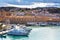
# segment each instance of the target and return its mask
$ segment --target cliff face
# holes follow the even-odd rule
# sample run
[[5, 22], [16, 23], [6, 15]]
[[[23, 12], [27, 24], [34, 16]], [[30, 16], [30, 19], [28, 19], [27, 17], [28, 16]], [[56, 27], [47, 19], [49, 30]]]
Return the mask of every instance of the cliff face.
[[28, 22], [35, 22], [46, 21], [60, 21], [60, 18], [55, 18], [43, 16], [7, 16], [4, 18], [11, 19], [9, 20], [13, 21], [11, 20], [16, 21], [18, 22], [19, 21], [22, 22], [20, 21], [25, 22], [23, 21]]
[[[44, 10], [44, 11], [41, 12], [40, 9], [37, 10], [37, 9], [31, 9], [31, 10], [30, 9], [20, 9], [24, 11], [22, 13], [25, 13], [25, 15], [22, 16], [20, 16], [19, 13], [21, 13], [21, 12], [15, 11], [20, 8], [7, 8], [7, 9], [9, 9], [9, 11], [7, 11], [3, 9], [6, 9], [6, 8], [2, 8], [3, 10], [2, 11], [0, 10], [0, 23], [2, 20], [4, 23], [6, 20], [9, 20], [11, 23], [26, 23], [26, 22], [48, 22], [48, 21], [51, 22], [51, 21], [60, 22], [60, 17], [57, 17], [55, 15], [57, 15], [60, 16], [60, 14], [51, 14], [49, 12], [47, 12], [48, 10], [46, 12], [44, 12], [45, 10], [44, 10], [45, 8], [43, 9], [41, 8], [42, 10]], [[13, 12], [10, 11], [11, 9], [13, 10]], [[14, 9], [16, 10], [14, 11]], [[18, 13], [18, 15], [16, 15]], [[51, 9], [50, 10], [51, 11]], [[45, 13], [47, 13], [45, 14]], [[12, 14], [14, 14], [12, 15]], [[56, 8], [55, 9], [56, 9]], [[20, 10], [19, 10], [20, 11]], [[38, 13], [39, 13], [39, 14]], [[31, 15], [30, 15], [31, 14]], [[33, 15], [32, 14], [33, 14]], [[35, 15], [36, 14], [36, 15]], [[38, 15], [37, 14], [38, 14]], [[19, 16], [18, 16], [19, 15]], [[38, 15], [39, 15], [39, 16]]]

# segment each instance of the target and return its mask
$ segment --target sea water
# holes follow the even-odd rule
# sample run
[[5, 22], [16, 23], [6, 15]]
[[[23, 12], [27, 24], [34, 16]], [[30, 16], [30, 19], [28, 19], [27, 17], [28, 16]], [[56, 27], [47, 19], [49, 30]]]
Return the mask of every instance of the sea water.
[[32, 30], [28, 36], [29, 37], [23, 36], [10, 36], [12, 35], [8, 36], [7, 34], [6, 38], [0, 38], [0, 40], [60, 40], [60, 27], [56, 26], [54, 27], [35, 27], [37, 28], [33, 27]]

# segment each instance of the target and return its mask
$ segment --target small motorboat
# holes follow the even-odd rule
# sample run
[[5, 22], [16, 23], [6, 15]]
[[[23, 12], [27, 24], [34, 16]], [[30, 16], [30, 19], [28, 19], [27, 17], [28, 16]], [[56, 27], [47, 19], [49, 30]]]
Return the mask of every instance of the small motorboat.
[[6, 33], [7, 33], [12, 30], [9, 26], [9, 29], [8, 26], [4, 24], [0, 23], [0, 37], [4, 37], [5, 38], [6, 37]]
[[41, 24], [40, 26], [45, 27], [46, 25], [45, 24]]
[[15, 26], [12, 31], [11, 31], [6, 34], [10, 35], [21, 36], [28, 36], [30, 32], [32, 29], [28, 28], [25, 26], [19, 25], [21, 26]]
[[43, 22], [39, 25], [43, 27], [44, 27], [48, 25], [48, 24]]

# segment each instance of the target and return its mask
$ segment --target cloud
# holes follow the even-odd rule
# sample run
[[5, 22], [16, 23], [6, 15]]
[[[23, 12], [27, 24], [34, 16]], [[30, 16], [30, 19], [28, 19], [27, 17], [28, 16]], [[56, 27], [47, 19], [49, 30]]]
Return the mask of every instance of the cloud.
[[38, 7], [45, 7], [52, 6], [52, 7], [56, 5], [58, 6], [58, 3], [34, 3], [33, 6]]
[[0, 7], [14, 7], [25, 8], [31, 8], [42, 7], [60, 7], [60, 3], [46, 3], [36, 2], [31, 3], [33, 4], [27, 5], [19, 5], [7, 3], [0, 3]]
[[31, 8], [42, 7], [60, 7], [60, 4], [58, 3], [34, 3], [30, 5], [17, 5], [9, 4], [6, 6], [15, 7], [26, 8]]

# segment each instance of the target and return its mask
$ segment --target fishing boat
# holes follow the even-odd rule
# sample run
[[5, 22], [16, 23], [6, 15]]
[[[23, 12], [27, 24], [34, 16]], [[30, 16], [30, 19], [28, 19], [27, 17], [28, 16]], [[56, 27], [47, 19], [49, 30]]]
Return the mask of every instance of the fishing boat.
[[6, 34], [10, 35], [21, 36], [28, 36], [30, 32], [32, 29], [28, 28], [25, 26], [21, 25], [19, 26], [15, 25], [12, 31], [11, 31]]

